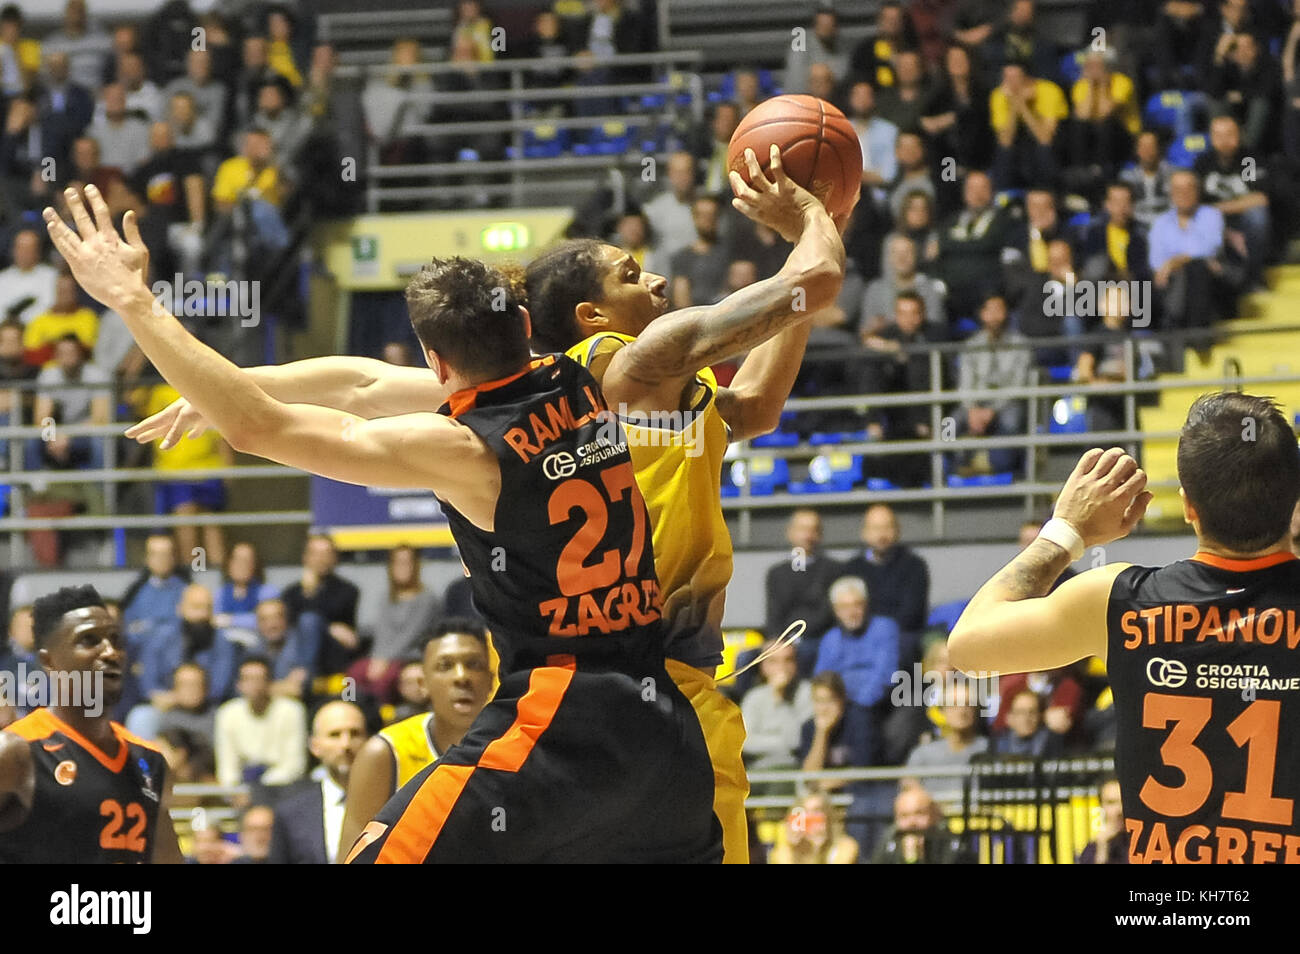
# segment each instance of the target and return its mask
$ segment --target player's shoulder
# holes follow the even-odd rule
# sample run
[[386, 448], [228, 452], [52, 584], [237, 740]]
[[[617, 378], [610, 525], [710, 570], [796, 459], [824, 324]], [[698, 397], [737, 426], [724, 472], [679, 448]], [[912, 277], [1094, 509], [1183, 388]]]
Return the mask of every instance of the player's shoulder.
[[146, 751], [159, 757], [163, 757], [162, 751], [154, 742], [145, 739], [133, 733], [120, 723], [113, 721], [111, 725], [114, 733], [120, 741], [132, 747]]
[[574, 345], [565, 352], [566, 356], [589, 368], [598, 358], [607, 358], [635, 340], [633, 336], [611, 331], [607, 331], [594, 334]]
[[377, 736], [389, 744], [404, 742], [411, 737], [425, 732], [427, 723], [433, 714], [429, 712], [420, 712], [386, 726], [380, 730]]
[[3, 730], [19, 737], [29, 742], [37, 742], [48, 738], [59, 730], [58, 723], [45, 708], [40, 708], [9, 725]]

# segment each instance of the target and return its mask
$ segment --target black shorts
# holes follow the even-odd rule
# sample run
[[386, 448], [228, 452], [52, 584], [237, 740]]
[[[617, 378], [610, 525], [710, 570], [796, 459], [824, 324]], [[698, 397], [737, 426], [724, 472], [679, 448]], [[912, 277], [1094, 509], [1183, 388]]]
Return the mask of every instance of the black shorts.
[[460, 743], [402, 787], [367, 827], [348, 857], [350, 863], [519, 863], [558, 862], [717, 863], [722, 857], [721, 828], [713, 813], [713, 771], [697, 716], [659, 662], [618, 666], [585, 662], [542, 666], [509, 675]]

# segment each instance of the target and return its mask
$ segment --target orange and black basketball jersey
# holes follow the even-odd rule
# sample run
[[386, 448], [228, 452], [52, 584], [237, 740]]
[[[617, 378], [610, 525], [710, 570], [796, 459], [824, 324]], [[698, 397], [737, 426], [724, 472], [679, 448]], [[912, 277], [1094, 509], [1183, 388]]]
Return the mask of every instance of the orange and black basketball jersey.
[[163, 754], [116, 723], [111, 725], [119, 746], [112, 758], [46, 709], [39, 709], [5, 729], [29, 741], [36, 778], [34, 797], [28, 817], [18, 828], [0, 835], [0, 863], [50, 864], [147, 863], [152, 859], [166, 768]]
[[488, 444], [500, 460], [501, 488], [493, 532], [484, 532], [443, 501], [463, 563], [469, 572], [475, 604], [486, 619], [501, 660], [501, 680], [513, 671], [542, 663], [549, 654], [662, 654], [661, 599], [655, 571], [647, 509], [636, 482], [624, 432], [588, 371], [564, 355], [550, 355], [533, 360], [524, 372], [453, 394], [441, 411], [470, 428]]
[[1300, 863], [1300, 626], [1300, 561], [1287, 552], [1252, 560], [1236, 560], [1202, 553], [1162, 568], [1128, 567], [1115, 578], [1108, 605], [1108, 667], [1118, 722], [1115, 760], [1121, 784], [1130, 861], [1177, 863]]

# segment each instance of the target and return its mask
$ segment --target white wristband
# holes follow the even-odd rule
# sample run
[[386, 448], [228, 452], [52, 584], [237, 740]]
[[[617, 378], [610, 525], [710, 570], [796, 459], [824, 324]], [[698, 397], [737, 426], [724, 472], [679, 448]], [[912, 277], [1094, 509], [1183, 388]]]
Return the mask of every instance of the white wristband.
[[1052, 517], [1041, 529], [1038, 536], [1060, 546], [1068, 552], [1072, 562], [1078, 560], [1085, 553], [1085, 546], [1083, 538], [1073, 526], [1061, 518]]

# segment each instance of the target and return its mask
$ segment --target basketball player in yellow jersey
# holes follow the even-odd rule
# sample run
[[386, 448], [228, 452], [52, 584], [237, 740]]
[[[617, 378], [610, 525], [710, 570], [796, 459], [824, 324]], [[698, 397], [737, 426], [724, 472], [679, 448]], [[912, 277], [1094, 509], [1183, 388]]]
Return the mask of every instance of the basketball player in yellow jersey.
[[421, 661], [431, 709], [385, 727], [362, 746], [350, 774], [338, 858], [342, 862], [362, 831], [398, 789], [461, 739], [492, 694], [493, 680], [484, 626], [474, 620], [451, 618], [442, 620], [424, 642]]
[[[746, 735], [739, 707], [718, 690], [714, 675], [721, 660], [725, 591], [733, 571], [732, 545], [721, 507], [720, 478], [727, 444], [773, 431], [799, 369], [810, 329], [809, 314], [834, 303], [842, 275], [828, 278], [812, 297], [817, 274], [843, 263], [842, 222], [834, 222], [819, 202], [787, 178], [773, 147], [770, 180], [746, 152], [753, 189], [733, 171], [734, 207], [795, 245], [779, 274], [731, 295], [716, 305], [683, 309], [660, 318], [667, 305], [664, 277], [643, 272], [629, 253], [597, 241], [570, 241], [536, 258], [524, 275], [535, 351], [564, 350], [589, 369], [622, 419], [638, 483], [650, 513], [655, 559], [668, 627], [667, 670], [699, 714], [715, 771], [715, 810], [724, 828], [725, 864], [748, 861], [748, 834], [744, 808], [748, 785], [741, 752]], [[750, 350], [730, 388], [719, 387], [709, 365]], [[687, 328], [704, 332], [692, 340]]]
[[[630, 254], [599, 241], [569, 241], [533, 260], [523, 276], [536, 353], [572, 350], [601, 383], [608, 404], [623, 416], [639, 487], [650, 512], [655, 559], [668, 627], [668, 670], [699, 714], [715, 770], [715, 810], [724, 828], [725, 863], [747, 862], [748, 838], [744, 809], [748, 785], [741, 756], [744, 734], [739, 708], [717, 690], [714, 676], [722, 651], [721, 624], [726, 587], [732, 572], [732, 546], [719, 501], [722, 457], [729, 440], [745, 440], [774, 430], [802, 361], [811, 315], [834, 305], [844, 277], [843, 220], [833, 220], [818, 200], [786, 177], [774, 146], [766, 176], [751, 151], [746, 154], [752, 186], [732, 172], [733, 205], [749, 218], [772, 229], [795, 245], [781, 271], [712, 305], [668, 311], [665, 277], [642, 271]], [[424, 409], [443, 398], [428, 373], [361, 358], [317, 358], [248, 372], [276, 400], [326, 405], [366, 417]], [[127, 431], [140, 442], [162, 436], [166, 447], [186, 433], [200, 434], [207, 424], [182, 401]], [[708, 366], [750, 352], [729, 388], [719, 388]]]

